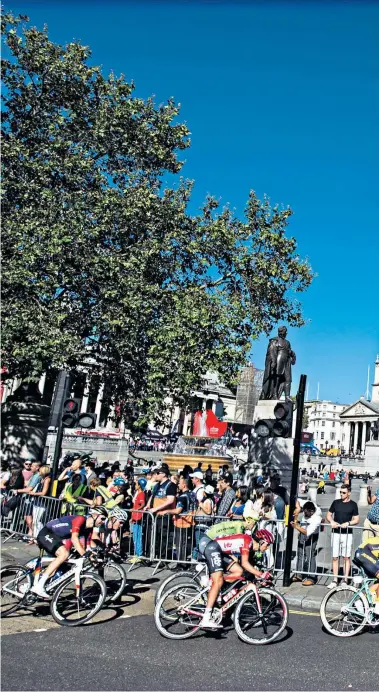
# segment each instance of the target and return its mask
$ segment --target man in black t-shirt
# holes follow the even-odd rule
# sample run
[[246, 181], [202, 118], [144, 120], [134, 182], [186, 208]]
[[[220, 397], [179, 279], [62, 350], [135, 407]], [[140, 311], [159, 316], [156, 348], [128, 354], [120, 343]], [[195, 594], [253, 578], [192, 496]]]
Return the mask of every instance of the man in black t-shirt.
[[189, 489], [189, 480], [180, 476], [178, 485], [179, 491], [176, 503], [176, 508], [167, 510], [163, 512], [172, 515], [174, 524], [174, 535], [173, 539], [177, 554], [178, 561], [186, 561], [192, 550], [191, 540], [192, 536], [194, 498]]
[[343, 582], [346, 583], [346, 578], [349, 576], [351, 564], [352, 540], [353, 531], [350, 527], [359, 524], [359, 513], [357, 503], [350, 499], [350, 490], [348, 485], [344, 484], [341, 488], [340, 495], [340, 499], [334, 500], [326, 516], [327, 521], [330, 523], [333, 530], [332, 535], [332, 566], [334, 578], [332, 582], [328, 585], [328, 588], [334, 588], [338, 582], [339, 559], [342, 555], [344, 562], [344, 578]]
[[175, 508], [177, 488], [175, 483], [171, 482], [169, 478], [169, 468], [167, 464], [163, 464], [159, 467], [151, 471], [156, 472], [157, 484], [154, 488], [146, 507], [150, 512], [156, 515], [155, 552], [155, 557], [164, 560], [171, 560], [172, 556], [172, 547], [173, 529], [171, 516], [164, 513], [168, 510]]

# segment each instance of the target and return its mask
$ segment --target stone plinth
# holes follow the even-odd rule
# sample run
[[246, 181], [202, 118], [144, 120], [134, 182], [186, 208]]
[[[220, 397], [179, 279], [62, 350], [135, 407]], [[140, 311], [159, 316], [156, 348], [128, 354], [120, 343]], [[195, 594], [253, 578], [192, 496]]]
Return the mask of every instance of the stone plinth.
[[50, 407], [39, 403], [14, 401], [4, 403], [1, 408], [2, 428], [2, 450], [4, 457], [8, 462], [15, 461], [19, 461], [23, 459], [30, 459], [41, 460], [46, 439]]
[[364, 470], [372, 473], [376, 473], [379, 469], [379, 441], [373, 440], [366, 443], [365, 451]]
[[[248, 461], [250, 477], [256, 475], [262, 474], [266, 477], [276, 473], [280, 474], [281, 482], [289, 491], [291, 485], [291, 481], [293, 461], [293, 438], [270, 437], [266, 438], [251, 435], [250, 441]], [[276, 400], [260, 400], [254, 410], [254, 425], [258, 420], [265, 419], [274, 419], [274, 408], [280, 402]]]

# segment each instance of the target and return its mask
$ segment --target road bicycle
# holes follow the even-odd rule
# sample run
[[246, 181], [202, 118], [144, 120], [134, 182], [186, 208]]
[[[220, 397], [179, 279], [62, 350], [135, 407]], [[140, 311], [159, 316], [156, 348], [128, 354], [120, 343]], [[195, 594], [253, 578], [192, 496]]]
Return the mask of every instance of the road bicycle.
[[[99, 574], [93, 571], [94, 565], [90, 562], [88, 552], [77, 560], [71, 559], [68, 571], [64, 568], [59, 570], [46, 582], [45, 589], [47, 593], [52, 595], [50, 606], [50, 611], [53, 618], [58, 624], [65, 626], [76, 626], [84, 624], [93, 618], [103, 606], [106, 596], [106, 584]], [[31, 561], [26, 565], [11, 565], [5, 566], [0, 570], [1, 586], [0, 594], [1, 598], [0, 605], [1, 616], [8, 616], [20, 609], [31, 608], [45, 600], [31, 591], [33, 583], [37, 582], [40, 575], [43, 558], [42, 549], [39, 556]]]
[[362, 631], [365, 627], [379, 627], [379, 614], [375, 613], [375, 603], [373, 603], [372, 596], [369, 587], [377, 580], [367, 578], [363, 570], [360, 569], [360, 574], [353, 578], [353, 585], [345, 584], [336, 587], [328, 592], [320, 605], [320, 614], [323, 625], [328, 632], [333, 635], [339, 637], [350, 637], [355, 635]]
[[205, 562], [200, 562], [193, 565], [188, 570], [179, 570], [167, 577], [158, 588], [155, 594], [155, 606], [161, 598], [163, 594], [175, 585], [193, 582], [200, 587], [208, 586], [208, 569]]
[[[260, 583], [243, 578], [231, 581], [226, 578], [217, 603], [217, 607], [213, 608], [212, 616], [219, 625], [229, 610], [235, 608], [233, 624], [239, 638], [248, 644], [263, 645], [275, 641], [282, 633], [288, 623], [288, 608], [284, 597], [273, 588], [270, 581]], [[200, 622], [204, 614], [210, 585], [209, 579], [208, 585], [203, 587], [193, 581], [176, 585], [163, 593], [155, 608], [154, 617], [157, 629], [165, 637], [171, 639], [186, 639], [197, 633], [200, 628]]]

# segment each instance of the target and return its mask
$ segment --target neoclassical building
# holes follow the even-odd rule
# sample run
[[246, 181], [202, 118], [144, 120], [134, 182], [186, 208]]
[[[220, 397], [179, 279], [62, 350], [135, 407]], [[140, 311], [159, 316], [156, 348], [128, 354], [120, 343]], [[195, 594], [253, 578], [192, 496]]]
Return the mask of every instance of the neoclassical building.
[[372, 393], [371, 402], [362, 397], [354, 403], [343, 410], [340, 414], [340, 423], [341, 445], [347, 452], [360, 453], [365, 454], [366, 443], [372, 440], [375, 434], [373, 426], [379, 422], [379, 355], [377, 355], [375, 365], [375, 373], [374, 382], [372, 386]]

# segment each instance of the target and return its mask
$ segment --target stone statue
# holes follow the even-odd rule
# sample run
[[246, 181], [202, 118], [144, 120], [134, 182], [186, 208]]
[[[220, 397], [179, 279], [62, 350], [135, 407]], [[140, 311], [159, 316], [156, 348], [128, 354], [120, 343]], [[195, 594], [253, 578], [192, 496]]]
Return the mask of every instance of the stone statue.
[[266, 355], [265, 366], [262, 389], [260, 399], [265, 400], [279, 400], [283, 392], [286, 398], [289, 398], [292, 378], [291, 367], [296, 361], [296, 354], [292, 351], [290, 342], [286, 339], [287, 331], [287, 327], [283, 326], [278, 328], [278, 336], [270, 339]]

